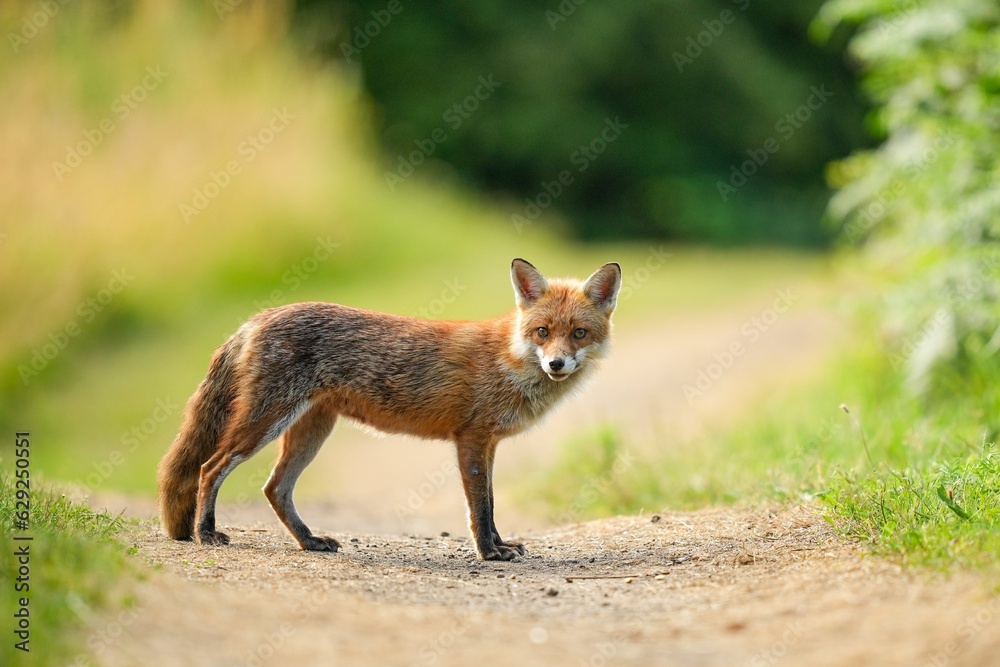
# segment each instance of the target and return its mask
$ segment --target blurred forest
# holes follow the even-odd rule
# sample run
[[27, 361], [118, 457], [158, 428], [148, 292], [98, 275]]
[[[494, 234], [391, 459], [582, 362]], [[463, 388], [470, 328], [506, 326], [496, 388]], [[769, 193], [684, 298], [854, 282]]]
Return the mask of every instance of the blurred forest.
[[[460, 2], [412, 3], [399, 0], [298, 0], [297, 27], [306, 45], [354, 69], [373, 99], [390, 181], [401, 181], [413, 165], [426, 176], [455, 177], [498, 196], [516, 224], [561, 224], [580, 239], [655, 238], [723, 244], [761, 243], [818, 246], [828, 243], [836, 231], [820, 223], [829, 194], [822, 177], [827, 163], [866, 143], [862, 120], [866, 107], [842, 53], [848, 29], [818, 46], [807, 34], [822, 0], [678, 0], [671, 2]], [[481, 77], [495, 83], [488, 91], [479, 86]], [[608, 124], [620, 124], [617, 132], [604, 132]]]
[[[171, 437], [182, 403], [202, 376], [209, 353], [246, 318], [263, 308], [313, 298], [430, 317], [485, 317], [511, 301], [505, 273], [511, 256], [527, 256], [551, 273], [579, 275], [613, 254], [642, 289], [616, 318], [663, 318], [668, 310], [733, 298], [766, 273], [816, 258], [779, 262], [764, 243], [831, 248], [835, 237], [864, 261], [864, 300], [877, 323], [856, 338], [879, 340], [882, 368], [906, 376], [910, 391], [923, 397], [991, 386], [999, 347], [997, 272], [998, 7], [990, 0], [936, 0], [898, 10], [879, 0], [784, 3], [766, 1], [587, 4], [344, 2], [135, 1], [76, 4], [13, 2], [0, 4], [0, 25], [10, 51], [0, 58], [0, 306], [0, 422], [30, 424], [56, 446], [43, 455], [50, 470], [67, 477], [82, 467], [64, 454], [77, 444], [96, 460], [135, 442], [127, 432], [165, 404], [176, 406], [134, 450], [126, 473], [103, 482], [148, 491], [151, 468]], [[661, 272], [644, 268], [661, 243], [680, 242]], [[743, 253], [708, 251], [689, 243], [755, 244]]]

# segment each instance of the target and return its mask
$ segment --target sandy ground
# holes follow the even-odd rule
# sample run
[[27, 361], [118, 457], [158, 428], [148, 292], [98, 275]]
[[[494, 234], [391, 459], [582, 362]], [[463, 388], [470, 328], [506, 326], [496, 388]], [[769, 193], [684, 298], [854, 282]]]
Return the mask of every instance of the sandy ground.
[[117, 620], [120, 637], [99, 659], [106, 665], [463, 665], [492, 660], [531, 665], [994, 665], [1000, 645], [1000, 598], [988, 596], [982, 583], [971, 580], [934, 581], [865, 555], [858, 547], [839, 539], [811, 506], [752, 511], [717, 510], [614, 518], [525, 534], [529, 556], [512, 563], [477, 562], [466, 536], [357, 534], [346, 538], [338, 555], [300, 552], [286, 534], [270, 525], [253, 523], [229, 530], [234, 542], [227, 548], [165, 542], [151, 522], [133, 535], [140, 557], [162, 565], [164, 571], [141, 586], [138, 606]]
[[[969, 576], [944, 580], [901, 570], [893, 563], [865, 556], [864, 548], [839, 538], [812, 506], [672, 512], [657, 508], [638, 516], [556, 526], [543, 513], [515, 504], [511, 493], [524, 473], [551, 462], [567, 437], [613, 422], [638, 446], [652, 447], [737, 417], [771, 389], [810, 378], [840, 332], [837, 322], [807, 303], [781, 316], [753, 343], [740, 330], [769, 306], [775, 294], [763, 294], [759, 302], [640, 330], [618, 330], [614, 356], [590, 390], [561, 408], [542, 427], [500, 447], [497, 477], [497, 522], [501, 532], [526, 541], [528, 556], [512, 563], [477, 562], [467, 537], [462, 496], [448, 443], [415, 442], [404, 438], [377, 439], [340, 426], [302, 481], [300, 512], [316, 533], [334, 535], [344, 546], [338, 554], [305, 553], [298, 549], [259, 496], [220, 506], [220, 523], [234, 541], [226, 548], [171, 542], [159, 534], [150, 500], [97, 497], [97, 503], [145, 519], [131, 534], [140, 560], [159, 567], [138, 589], [136, 607], [91, 618], [90, 643], [102, 665], [460, 665], [499, 661], [519, 664], [560, 665], [994, 665], [1000, 646], [1000, 601], [985, 583]], [[681, 390], [736, 340], [747, 348], [700, 399], [688, 401]]]

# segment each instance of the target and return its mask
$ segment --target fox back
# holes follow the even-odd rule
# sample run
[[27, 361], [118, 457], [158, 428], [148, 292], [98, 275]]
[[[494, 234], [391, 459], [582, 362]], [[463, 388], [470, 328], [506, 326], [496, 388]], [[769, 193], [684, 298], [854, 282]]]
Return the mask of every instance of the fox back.
[[297, 413], [320, 395], [334, 403], [339, 414], [382, 431], [431, 438], [453, 438], [455, 434], [472, 428], [503, 437], [525, 429], [557, 401], [580, 385], [607, 350], [620, 272], [609, 270], [588, 282], [554, 280], [550, 283], [525, 262], [512, 271], [517, 309], [503, 316], [485, 321], [436, 321], [381, 313], [325, 303], [301, 303], [265, 311], [249, 321], [237, 335], [244, 340], [243, 350], [253, 350], [254, 363], [244, 368], [246, 388], [269, 402], [291, 398]]

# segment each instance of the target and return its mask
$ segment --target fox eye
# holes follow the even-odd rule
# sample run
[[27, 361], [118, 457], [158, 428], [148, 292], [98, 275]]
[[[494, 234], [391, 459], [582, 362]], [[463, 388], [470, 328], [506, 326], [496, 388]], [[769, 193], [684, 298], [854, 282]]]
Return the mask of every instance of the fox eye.
[[548, 329], [545, 327], [539, 327], [535, 330], [538, 337], [544, 339], [548, 337], [549, 333]]
[[573, 335], [575, 339], [583, 339], [587, 334], [587, 330], [583, 328], [578, 328], [574, 331]]

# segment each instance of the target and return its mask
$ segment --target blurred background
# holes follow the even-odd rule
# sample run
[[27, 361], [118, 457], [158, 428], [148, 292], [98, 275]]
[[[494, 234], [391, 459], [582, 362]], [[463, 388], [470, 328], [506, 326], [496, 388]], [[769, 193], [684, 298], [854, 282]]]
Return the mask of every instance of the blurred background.
[[[5, 42], [0, 62], [0, 423], [33, 433], [35, 473], [92, 495], [153, 496], [155, 466], [178, 429], [184, 403], [202, 377], [213, 349], [258, 309], [299, 301], [320, 300], [436, 318], [487, 318], [511, 307], [509, 259], [523, 255], [546, 273], [585, 276], [604, 261], [620, 260], [626, 279], [617, 321], [616, 355], [593, 390], [500, 457], [504, 505], [526, 517], [515, 526], [668, 505], [682, 506], [818, 492], [867, 460], [837, 404], [848, 401], [865, 416], [877, 459], [930, 472], [942, 458], [981, 454], [996, 432], [998, 136], [1000, 48], [993, 2], [802, 1], [458, 3], [215, 0], [211, 3], [120, 1], [85, 3], [5, 2], [0, 9]], [[447, 444], [372, 439], [341, 427], [303, 480], [300, 496], [362, 511], [389, 529], [464, 524], [458, 479], [437, 483], [451, 455]], [[271, 457], [266, 452], [227, 482], [223, 498], [256, 500]], [[607, 480], [588, 492], [580, 480]]]

